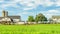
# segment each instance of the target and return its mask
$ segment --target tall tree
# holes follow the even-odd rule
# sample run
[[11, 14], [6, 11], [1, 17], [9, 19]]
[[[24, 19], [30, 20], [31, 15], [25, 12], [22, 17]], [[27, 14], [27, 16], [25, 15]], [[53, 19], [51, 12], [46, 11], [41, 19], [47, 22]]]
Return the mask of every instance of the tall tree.
[[37, 15], [36, 16], [35, 20], [36, 22], [43, 21], [47, 21], [47, 18], [41, 13]]

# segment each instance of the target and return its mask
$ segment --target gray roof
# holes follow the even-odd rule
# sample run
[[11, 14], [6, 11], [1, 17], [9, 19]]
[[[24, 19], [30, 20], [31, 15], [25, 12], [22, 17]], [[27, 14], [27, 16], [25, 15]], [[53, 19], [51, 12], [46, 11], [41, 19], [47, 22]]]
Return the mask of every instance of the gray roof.
[[[8, 16], [9, 18], [14, 19], [20, 19], [20, 16]], [[4, 18], [5, 17], [0, 17], [0, 19]]]
[[0, 19], [4, 18], [5, 17], [0, 17]]
[[52, 18], [55, 18], [60, 19], [60, 16], [52, 16]]
[[8, 16], [9, 18], [14, 19], [20, 19], [20, 16]]

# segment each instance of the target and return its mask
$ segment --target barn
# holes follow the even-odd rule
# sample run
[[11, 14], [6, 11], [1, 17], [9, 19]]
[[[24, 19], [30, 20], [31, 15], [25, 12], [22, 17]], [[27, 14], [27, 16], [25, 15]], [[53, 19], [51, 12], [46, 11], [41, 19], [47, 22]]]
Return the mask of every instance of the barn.
[[22, 21], [21, 20], [20, 18], [22, 17], [13, 15], [9, 16], [7, 11], [2, 11], [2, 16], [0, 16], [0, 23], [6, 22], [5, 23], [11, 22], [9, 23], [13, 22], [12, 23], [14, 22], [15, 23]]

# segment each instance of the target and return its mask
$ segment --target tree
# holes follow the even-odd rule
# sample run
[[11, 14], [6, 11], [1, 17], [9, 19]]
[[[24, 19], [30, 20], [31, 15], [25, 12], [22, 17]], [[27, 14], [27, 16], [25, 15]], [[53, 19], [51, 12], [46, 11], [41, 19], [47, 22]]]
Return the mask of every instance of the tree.
[[34, 22], [34, 17], [33, 16], [29, 16], [28, 18], [28, 22]]
[[28, 19], [28, 24], [34, 24], [31, 22], [34, 22], [34, 17], [33, 16], [29, 16]]
[[47, 21], [47, 18], [41, 13], [37, 15], [36, 16], [35, 20], [36, 22], [43, 21]]

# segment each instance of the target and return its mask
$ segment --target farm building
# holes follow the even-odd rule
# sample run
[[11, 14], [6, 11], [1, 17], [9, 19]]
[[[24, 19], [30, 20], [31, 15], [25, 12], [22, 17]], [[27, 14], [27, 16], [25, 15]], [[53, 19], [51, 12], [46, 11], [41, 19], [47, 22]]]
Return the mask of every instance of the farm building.
[[9, 16], [7, 11], [2, 11], [2, 16], [0, 18], [0, 22], [6, 22], [4, 21], [9, 22], [20, 22], [22, 20], [20, 18], [22, 17], [18, 16], [11, 16], [13, 15]]
[[52, 20], [55, 22], [60, 22], [60, 16], [52, 16]]

